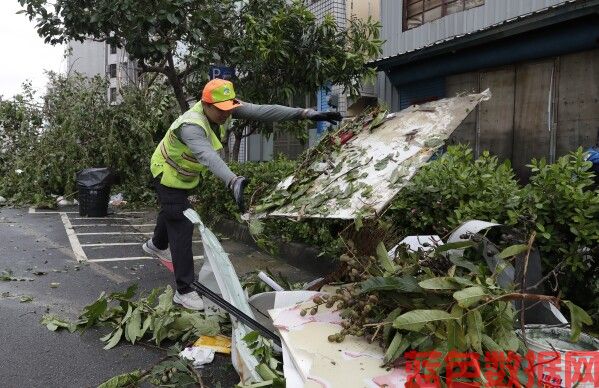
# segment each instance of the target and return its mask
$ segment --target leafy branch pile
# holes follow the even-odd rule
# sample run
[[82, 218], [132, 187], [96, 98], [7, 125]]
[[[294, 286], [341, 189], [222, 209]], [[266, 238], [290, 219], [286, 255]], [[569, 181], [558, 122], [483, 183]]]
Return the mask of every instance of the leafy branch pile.
[[[315, 147], [309, 149], [298, 162], [294, 172], [292, 181], [287, 187], [277, 188], [268, 195], [260, 200], [253, 210], [256, 214], [287, 205], [286, 211], [303, 213], [307, 211], [312, 214], [317, 213], [325, 215], [329, 212], [328, 202], [334, 200], [338, 206], [348, 206], [350, 199], [355, 192], [362, 191], [362, 197], [367, 198], [371, 196], [373, 191], [373, 187], [363, 182], [354, 183], [360, 176], [359, 169], [362, 165], [359, 158], [365, 155], [366, 151], [355, 145], [345, 147], [346, 158], [338, 158], [342, 141], [358, 134], [363, 131], [371, 131], [384, 122], [387, 112], [378, 107], [367, 110], [351, 120], [345, 122], [337, 132], [328, 132]], [[322, 183], [325, 188], [318, 193], [305, 194], [312, 188], [312, 184], [315, 178], [327, 174], [327, 180]], [[349, 184], [343, 192], [338, 187], [327, 188], [333, 183], [343, 178]]]
[[[316, 313], [321, 305], [341, 309], [342, 329], [339, 333], [329, 336], [329, 341], [342, 342], [347, 335], [363, 336], [369, 341], [378, 343], [385, 348], [385, 363], [390, 366], [407, 350], [428, 351], [438, 351], [445, 356], [449, 351], [468, 352], [517, 352], [523, 355], [526, 351], [523, 342], [516, 334], [514, 326], [520, 317], [510, 301], [517, 300], [545, 301], [566, 307], [570, 312], [573, 342], [578, 339], [583, 324], [591, 325], [592, 321], [587, 313], [570, 301], [550, 296], [521, 293], [513, 289], [501, 289], [495, 281], [503, 268], [498, 267], [496, 272], [491, 272], [480, 255], [483, 240], [478, 236], [473, 236], [468, 241], [442, 245], [428, 251], [410, 252], [405, 245], [396, 249], [394, 258], [389, 256], [383, 244], [379, 244], [375, 255], [358, 254], [350, 242], [348, 252], [340, 258], [344, 266], [340, 280], [347, 284], [337, 289], [336, 294], [314, 299], [315, 305], [302, 311], [302, 315]], [[528, 256], [531, 245], [516, 245], [505, 248], [498, 256], [507, 259]]]
[[244, 388], [261, 387], [266, 386], [276, 388], [285, 388], [285, 379], [282, 369], [281, 354], [276, 355], [273, 351], [273, 345], [272, 341], [263, 337], [257, 331], [252, 331], [245, 336], [242, 340], [246, 343], [248, 347], [259, 362], [255, 369], [264, 381], [259, 383], [243, 386]]
[[[385, 243], [395, 244], [406, 235], [425, 234], [446, 235], [464, 221], [471, 219], [480, 219], [500, 223], [512, 228], [517, 236], [526, 236], [536, 231], [536, 245], [540, 250], [545, 272], [556, 271], [552, 281], [558, 284], [564, 296], [589, 312], [595, 322], [599, 322], [599, 234], [599, 190], [595, 187], [589, 161], [585, 162], [582, 150], [578, 150], [560, 158], [552, 165], [541, 160], [532, 162], [530, 183], [524, 186], [517, 182], [509, 161], [501, 162], [496, 157], [485, 152], [475, 160], [472, 150], [464, 146], [450, 146], [441, 157], [424, 165], [392, 202], [379, 221], [390, 226], [386, 234], [392, 237]], [[273, 240], [293, 241], [315, 246], [333, 257], [339, 257], [345, 250], [341, 237], [358, 242], [355, 236], [346, 236], [350, 222], [332, 219], [307, 219], [297, 222], [281, 218], [262, 219], [258, 228], [251, 228], [259, 245], [273, 252]], [[280, 181], [298, 169], [293, 161], [279, 159], [266, 163], [246, 163], [232, 166], [233, 170], [241, 175], [252, 177], [249, 189], [253, 203], [262, 203]], [[204, 183], [209, 188], [198, 193], [197, 210], [207, 221], [224, 218], [240, 220], [226, 189], [216, 178], [207, 177]], [[580, 284], [588, 286], [585, 293], [577, 292]], [[594, 331], [599, 333], [599, 326], [595, 324]]]
[[125, 340], [133, 344], [138, 341], [145, 339], [153, 341], [159, 346], [166, 339], [173, 341], [186, 341], [191, 338], [195, 338], [201, 335], [217, 335], [220, 331], [219, 318], [215, 316], [206, 317], [201, 313], [188, 310], [177, 306], [173, 304], [173, 291], [171, 287], [153, 289], [147, 297], [141, 297], [136, 300], [132, 299], [136, 295], [137, 285], [133, 285], [124, 292], [115, 292], [108, 295], [104, 293], [93, 303], [85, 307], [77, 321], [71, 322], [52, 315], [44, 315], [41, 322], [50, 330], [54, 331], [60, 328], [67, 328], [70, 332], [83, 331], [93, 326], [105, 326], [110, 328], [111, 332], [100, 339], [106, 343], [104, 349], [109, 349], [117, 345], [121, 340]]
[[199, 373], [195, 370], [191, 361], [178, 357], [181, 350], [178, 346], [174, 345], [168, 349], [167, 355], [148, 370], [137, 370], [119, 375], [113, 377], [98, 386], [98, 388], [109, 388], [136, 387], [144, 382], [148, 382], [155, 386], [168, 386], [172, 387], [197, 386], [203, 387], [203, 383]]

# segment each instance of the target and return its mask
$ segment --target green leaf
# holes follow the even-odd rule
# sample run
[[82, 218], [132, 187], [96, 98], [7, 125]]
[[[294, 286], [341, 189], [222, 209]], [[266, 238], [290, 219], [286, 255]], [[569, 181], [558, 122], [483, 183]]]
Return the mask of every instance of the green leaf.
[[479, 270], [477, 266], [471, 262], [464, 259], [460, 257], [450, 257], [449, 260], [454, 264], [459, 267], [465, 268], [466, 269], [473, 273], [479, 273]]
[[[120, 292], [116, 292], [112, 293], [109, 295], [109, 299], [125, 300], [129, 300], [134, 296], [137, 291], [139, 285], [135, 283], [128, 287], [126, 291], [124, 293]], [[101, 294], [100, 299], [102, 296]]]
[[361, 214], [358, 214], [355, 219], [354, 222], [355, 229], [356, 231], [360, 231], [360, 230], [363, 226], [363, 219]]
[[120, 326], [114, 333], [108, 342], [104, 347], [105, 351], [112, 348], [118, 344], [123, 334], [123, 330]]
[[466, 313], [467, 331], [466, 338], [470, 347], [476, 351], [482, 354], [482, 349], [481, 345], [482, 337], [483, 323], [481, 314], [479, 310], [473, 310]]
[[570, 312], [571, 330], [571, 342], [577, 342], [580, 336], [582, 329], [583, 324], [590, 325], [593, 323], [591, 317], [581, 308], [570, 301], [564, 300], [563, 302], [568, 308]]
[[388, 273], [391, 274], [395, 273], [397, 267], [392, 261], [388, 254], [387, 250], [385, 247], [383, 242], [379, 242], [377, 246], [376, 251], [380, 266]]
[[418, 285], [417, 279], [414, 277], [409, 275], [405, 275], [400, 277], [373, 277], [361, 283], [360, 285], [362, 293], [366, 293], [379, 290], [384, 291], [394, 291], [394, 290], [411, 293], [418, 293], [423, 290]]
[[115, 376], [104, 382], [96, 388], [120, 388], [127, 387], [138, 382], [141, 378], [141, 373], [139, 370], [135, 370], [135, 371]]
[[424, 289], [433, 290], [453, 290], [461, 288], [459, 284], [455, 281], [453, 277], [438, 277], [434, 278], [425, 279], [417, 284]]
[[410, 344], [410, 341], [398, 332], [396, 332], [394, 336], [385, 353], [384, 359], [384, 363], [388, 364], [393, 362], [403, 354]]
[[76, 326], [74, 324], [50, 314], [44, 314], [40, 323], [46, 326], [49, 330], [54, 331], [60, 328], [65, 328], [71, 332], [75, 331]]
[[141, 337], [141, 312], [140, 308], [135, 308], [131, 314], [131, 319], [127, 322], [126, 329], [127, 336], [133, 345], [137, 339]]
[[458, 302], [459, 306], [465, 308], [469, 307], [475, 304], [485, 297], [489, 295], [485, 289], [479, 286], [472, 286], [459, 291], [454, 292], [453, 295], [454, 299]]
[[486, 350], [491, 351], [503, 351], [505, 350], [492, 339], [492, 338], [485, 334], [482, 334], [482, 339], [481, 337], [482, 344]]
[[152, 315], [148, 315], [145, 319], [141, 328], [140, 331], [139, 337], [142, 338], [144, 338], [143, 337], [147, 331], [151, 326], [153, 320], [153, 316]]
[[515, 244], [517, 245], [513, 245], [506, 248], [500, 253], [496, 256], [499, 259], [503, 259], [514, 256], [527, 251], [528, 247], [526, 244]]
[[84, 308], [82, 314], [79, 316], [78, 325], [80, 329], [84, 329], [89, 327], [95, 324], [106, 310], [108, 305], [108, 302], [104, 292], [102, 292], [97, 300], [93, 303], [85, 307]]
[[392, 323], [400, 314], [402, 310], [401, 307], [397, 307], [388, 314], [384, 321], [384, 322], [388, 322], [391, 324], [386, 324], [383, 329], [383, 339], [385, 343], [389, 343], [389, 339], [393, 326], [392, 328]]
[[156, 308], [156, 313], [160, 315], [165, 313], [171, 309], [173, 305], [173, 297], [174, 293], [172, 288], [169, 286], [167, 286], [163, 293], [158, 297], [159, 302], [157, 307]]
[[33, 297], [29, 295], [22, 295], [19, 300], [21, 304], [22, 303], [27, 303], [33, 301]]
[[252, 235], [259, 235], [263, 233], [264, 231], [264, 223], [258, 219], [251, 219], [249, 222], [249, 230]]
[[445, 311], [439, 310], [412, 310], [396, 318], [392, 326], [399, 329], [414, 331], [419, 331], [425, 324], [438, 321], [454, 320], [457, 319]]
[[457, 249], [465, 249], [473, 246], [477, 244], [476, 243], [470, 240], [465, 240], [467, 241], [461, 241], [449, 243], [436, 247], [435, 250], [438, 253], [446, 252], [447, 251]]
[[466, 342], [464, 332], [461, 323], [462, 316], [464, 312], [458, 305], [454, 305], [451, 311], [451, 315], [457, 320], [451, 321], [445, 321], [446, 328], [447, 332], [447, 345], [448, 349], [454, 349], [458, 351], [462, 351], [466, 350]]
[[245, 343], [250, 344], [257, 341], [259, 337], [259, 333], [256, 331], [251, 331], [242, 338]]

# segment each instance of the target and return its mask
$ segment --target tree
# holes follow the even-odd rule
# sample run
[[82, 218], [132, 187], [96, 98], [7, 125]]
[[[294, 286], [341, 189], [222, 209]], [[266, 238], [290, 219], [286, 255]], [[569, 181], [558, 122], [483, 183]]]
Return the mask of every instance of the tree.
[[156, 144], [178, 113], [172, 93], [163, 85], [156, 83], [147, 89], [127, 87], [122, 90], [123, 101], [117, 105], [109, 105], [106, 91], [108, 82], [100, 77], [86, 78], [80, 75], [71, 75], [67, 77], [50, 72], [47, 91], [43, 98], [43, 106], [35, 103], [35, 97], [28, 87], [12, 101], [0, 101], [0, 194], [15, 203], [56, 204], [50, 195], [73, 195], [77, 190], [75, 173], [83, 168], [106, 166], [117, 175], [119, 188], [130, 201], [154, 201], [154, 196], [148, 185], [151, 179], [148, 162]]
[[[138, 64], [141, 73], [158, 73], [163, 75], [172, 88], [182, 112], [189, 108], [187, 96], [199, 96], [203, 84], [208, 80], [208, 68], [212, 63], [236, 67], [239, 96], [257, 103], [287, 103], [293, 94], [312, 93], [327, 82], [343, 85], [349, 93], [356, 94], [363, 79], [374, 74], [373, 70], [364, 66], [364, 62], [380, 53], [382, 43], [379, 39], [379, 24], [372, 21], [349, 20], [347, 30], [341, 29], [330, 16], [319, 23], [300, 1], [272, 0], [73, 0], [19, 0], [25, 14], [36, 23], [38, 34], [51, 44], [63, 43], [70, 40], [92, 39], [123, 47]], [[232, 129], [237, 143], [241, 140], [242, 128], [248, 123], [241, 123]], [[254, 127], [254, 130], [269, 131], [268, 127]]]

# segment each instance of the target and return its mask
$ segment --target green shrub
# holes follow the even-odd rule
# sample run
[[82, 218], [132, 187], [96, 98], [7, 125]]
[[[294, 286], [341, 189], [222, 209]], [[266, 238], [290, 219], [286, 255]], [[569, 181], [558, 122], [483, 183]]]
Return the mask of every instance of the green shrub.
[[542, 253], [545, 271], [560, 266], [558, 280], [560, 291], [573, 301], [588, 311], [593, 316], [595, 324], [599, 325], [599, 189], [593, 189], [594, 175], [589, 170], [591, 163], [584, 160], [582, 149], [578, 150], [560, 158], [553, 164], [548, 164], [544, 159], [531, 161], [532, 176], [529, 183], [523, 190], [523, 203], [518, 213], [510, 212], [512, 222], [527, 223], [528, 230], [537, 230], [536, 244]]
[[[270, 218], [262, 221], [261, 225], [263, 229], [256, 237], [259, 245], [271, 251], [275, 248], [272, 242], [276, 240], [286, 242], [295, 241], [319, 247], [326, 252], [337, 252], [340, 243], [337, 234], [341, 227], [348, 223], [335, 220], [310, 219], [298, 222], [282, 218]], [[273, 161], [263, 162], [231, 163], [230, 167], [236, 174], [250, 178], [250, 183], [246, 190], [246, 200], [251, 203], [270, 193], [275, 186], [282, 180], [293, 173], [296, 167], [296, 162], [283, 158], [279, 158]], [[194, 191], [196, 209], [201, 216], [211, 222], [215, 222], [222, 219], [240, 220], [238, 211], [229, 189], [214, 175], [207, 173], [202, 179], [199, 188]]]
[[512, 221], [523, 216], [525, 220], [531, 223], [531, 229], [537, 230], [537, 243], [547, 259], [555, 264], [563, 259], [573, 272], [586, 270], [587, 266], [582, 257], [592, 255], [599, 258], [599, 190], [593, 188], [593, 173], [589, 170], [592, 162], [585, 161], [582, 149], [578, 150], [560, 158], [553, 164], [548, 164], [544, 159], [532, 161], [530, 166], [532, 171], [530, 182], [523, 190], [523, 201], [520, 215], [510, 213]]
[[406, 187], [402, 189], [385, 214], [385, 218], [392, 223], [402, 236], [416, 234], [432, 234], [445, 235], [462, 222], [469, 219], [480, 219], [502, 223], [508, 220], [508, 210], [518, 208], [520, 200], [520, 191], [509, 162], [500, 163], [495, 156], [491, 156], [486, 152], [479, 158], [474, 160], [472, 150], [464, 146], [450, 146], [444, 155], [422, 167]]

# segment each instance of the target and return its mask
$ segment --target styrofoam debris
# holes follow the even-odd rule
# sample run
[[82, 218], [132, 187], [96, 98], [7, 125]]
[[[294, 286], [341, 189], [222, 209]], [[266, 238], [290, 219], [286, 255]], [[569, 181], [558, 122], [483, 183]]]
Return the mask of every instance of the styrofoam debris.
[[193, 361], [193, 366], [197, 368], [205, 364], [211, 363], [214, 358], [215, 350], [211, 348], [202, 346], [194, 346], [192, 347], [188, 347], [179, 353], [180, 357]]

